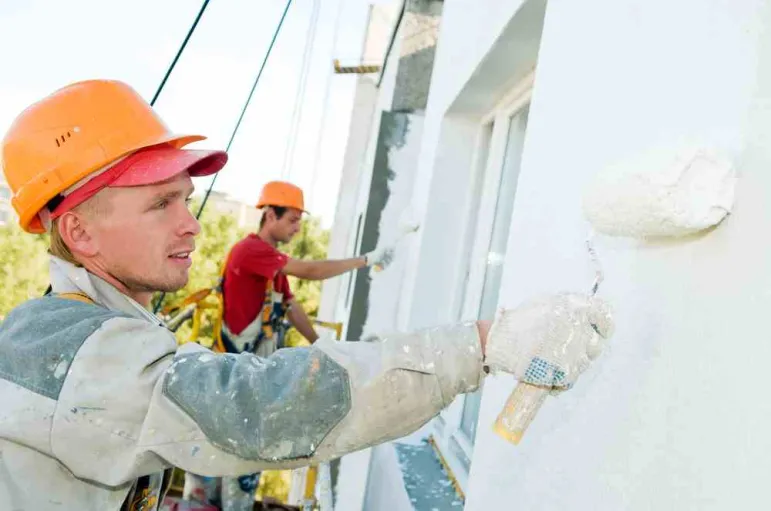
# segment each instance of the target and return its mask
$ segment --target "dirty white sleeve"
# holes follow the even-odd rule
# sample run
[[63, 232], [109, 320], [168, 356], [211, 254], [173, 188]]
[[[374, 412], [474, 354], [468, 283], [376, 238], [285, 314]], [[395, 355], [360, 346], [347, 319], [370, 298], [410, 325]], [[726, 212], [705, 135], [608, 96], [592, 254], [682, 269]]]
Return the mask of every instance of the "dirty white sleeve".
[[282, 349], [265, 359], [248, 354], [215, 354], [193, 343], [176, 350], [175, 338], [164, 329], [134, 319], [118, 318], [109, 320], [85, 342], [72, 363], [57, 405], [51, 439], [53, 454], [78, 477], [115, 487], [170, 464], [200, 475], [237, 475], [273, 468], [290, 468], [307, 464], [309, 460], [328, 459], [410, 433], [435, 416], [459, 394], [477, 389], [482, 375], [482, 357], [476, 325], [468, 324], [397, 335], [375, 343], [320, 341], [309, 348]]

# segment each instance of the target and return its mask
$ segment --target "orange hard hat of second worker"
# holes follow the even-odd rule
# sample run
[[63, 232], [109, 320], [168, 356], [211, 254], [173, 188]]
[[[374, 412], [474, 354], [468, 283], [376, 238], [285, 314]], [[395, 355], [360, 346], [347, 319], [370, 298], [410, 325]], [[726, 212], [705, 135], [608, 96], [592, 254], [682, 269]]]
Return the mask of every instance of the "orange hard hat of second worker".
[[296, 209], [305, 212], [303, 191], [295, 185], [284, 181], [273, 181], [265, 184], [262, 190], [257, 206], [258, 209], [267, 206], [287, 207]]
[[181, 135], [172, 133], [152, 108], [134, 89], [122, 82], [110, 80], [90, 80], [75, 83], [58, 90], [27, 108], [16, 118], [0, 144], [0, 164], [13, 194], [12, 204], [19, 217], [19, 225], [28, 232], [40, 233], [46, 230], [41, 218], [55, 211], [60, 214], [92, 196], [105, 186], [138, 186], [160, 182], [186, 170], [193, 176], [207, 175], [219, 171], [228, 159], [223, 151], [194, 151], [181, 149], [186, 145], [207, 138], [199, 135]]

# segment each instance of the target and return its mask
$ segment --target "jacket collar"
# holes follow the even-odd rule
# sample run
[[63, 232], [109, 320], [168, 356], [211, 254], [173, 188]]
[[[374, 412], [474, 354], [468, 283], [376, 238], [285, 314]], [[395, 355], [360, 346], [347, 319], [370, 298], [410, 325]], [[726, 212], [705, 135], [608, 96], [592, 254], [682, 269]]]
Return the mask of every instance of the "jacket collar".
[[112, 285], [99, 277], [89, 272], [84, 268], [76, 266], [55, 256], [51, 256], [49, 268], [50, 278], [53, 293], [79, 292], [88, 295], [94, 302], [111, 310], [122, 312], [132, 317], [149, 321], [158, 324], [163, 324], [157, 317], [134, 300], [121, 292]]

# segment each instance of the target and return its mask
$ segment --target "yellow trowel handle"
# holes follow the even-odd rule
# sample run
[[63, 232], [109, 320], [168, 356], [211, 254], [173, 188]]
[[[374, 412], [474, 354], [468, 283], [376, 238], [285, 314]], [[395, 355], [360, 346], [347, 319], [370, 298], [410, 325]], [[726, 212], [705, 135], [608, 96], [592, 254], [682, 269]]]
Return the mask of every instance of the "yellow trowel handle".
[[506, 440], [514, 444], [518, 444], [549, 393], [549, 389], [519, 382], [507, 400], [503, 409], [497, 418], [493, 426], [494, 432]]

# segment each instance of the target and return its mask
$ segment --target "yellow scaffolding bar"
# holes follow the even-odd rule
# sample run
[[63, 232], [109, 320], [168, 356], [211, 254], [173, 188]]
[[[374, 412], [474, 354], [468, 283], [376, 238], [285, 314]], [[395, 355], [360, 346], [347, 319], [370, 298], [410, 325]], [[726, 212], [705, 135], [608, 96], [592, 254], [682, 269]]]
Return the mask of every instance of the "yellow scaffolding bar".
[[377, 73], [381, 70], [382, 66], [378, 65], [369, 65], [347, 66], [341, 66], [339, 60], [335, 59], [333, 62], [335, 74], [366, 74]]

